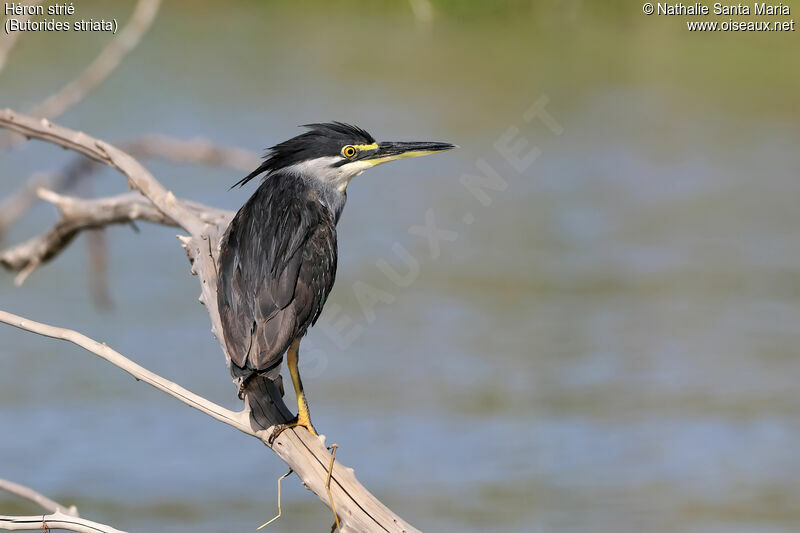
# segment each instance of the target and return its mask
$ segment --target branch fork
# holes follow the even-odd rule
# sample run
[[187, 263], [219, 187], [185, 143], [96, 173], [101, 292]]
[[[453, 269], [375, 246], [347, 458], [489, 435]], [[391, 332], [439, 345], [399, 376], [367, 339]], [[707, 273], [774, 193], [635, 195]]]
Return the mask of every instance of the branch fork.
[[[231, 212], [180, 199], [164, 187], [133, 157], [119, 148], [83, 133], [7, 109], [0, 112], [0, 126], [30, 138], [40, 139], [69, 149], [116, 169], [124, 175], [134, 192], [92, 200], [70, 197], [45, 189], [38, 190], [37, 195], [58, 207], [60, 219], [49, 231], [0, 253], [0, 264], [18, 274], [19, 282], [40, 265], [56, 257], [80, 231], [141, 220], [164, 225], [177, 226], [188, 234], [178, 236], [201, 286], [200, 301], [206, 306], [214, 335], [221, 342], [221, 323], [216, 303], [216, 283], [218, 243], [232, 216]], [[357, 481], [353, 469], [341, 465], [326, 448], [324, 436], [317, 438], [302, 428], [291, 428], [281, 433], [270, 446], [269, 440], [274, 426], [285, 420], [287, 414], [256, 391], [261, 387], [277, 385], [263, 379], [246, 394], [244, 410], [237, 412], [228, 410], [140, 366], [108, 346], [74, 331], [37, 322], [0, 310], [0, 321], [24, 330], [73, 343], [110, 362], [138, 380], [143, 381], [188, 405], [259, 440], [272, 449], [325, 504], [333, 509], [343, 532], [417, 532], [414, 528], [391, 511]], [[48, 527], [57, 528], [57, 519], [47, 519]], [[223, 342], [219, 346], [230, 361]], [[79, 531], [113, 531], [84, 529]], [[4, 525], [0, 516], [0, 529]]]

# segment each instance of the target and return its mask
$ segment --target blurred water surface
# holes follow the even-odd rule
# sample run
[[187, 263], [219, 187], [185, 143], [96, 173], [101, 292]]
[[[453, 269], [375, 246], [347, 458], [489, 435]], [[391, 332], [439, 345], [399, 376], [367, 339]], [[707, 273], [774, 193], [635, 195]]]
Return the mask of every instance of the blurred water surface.
[[[410, 522], [426, 531], [784, 532], [800, 530], [800, 399], [798, 395], [800, 324], [800, 142], [796, 35], [687, 34], [678, 21], [641, 17], [640, 6], [572, 2], [437, 3], [433, 24], [418, 23], [404, 2], [216, 3], [166, 2], [150, 34], [111, 79], [58, 122], [112, 141], [152, 132], [209, 139], [258, 151], [295, 133], [297, 124], [334, 119], [358, 123], [380, 139], [449, 140], [462, 148], [449, 154], [380, 167], [353, 181], [339, 231], [339, 278], [320, 326], [310, 332], [301, 362], [316, 424], [368, 488]], [[0, 476], [28, 484], [96, 519], [126, 530], [178, 532], [248, 531], [275, 515], [275, 482], [285, 466], [256, 442], [142, 385], [76, 348], [4, 327], [0, 331]], [[0, 279], [2, 309], [91, 334], [146, 366], [231, 409], [239, 405], [173, 229], [142, 225], [138, 235], [126, 227], [108, 230], [113, 312], [95, 309], [88, 294], [84, 238], [16, 289], [9, 274]], [[88, 64], [107, 36], [25, 34], [0, 79], [0, 105], [26, 109]], [[240, 176], [234, 171], [147, 161], [148, 168], [178, 195], [235, 210], [253, 190], [226, 191]], [[1, 190], [8, 194], [33, 171], [59, 169], [71, 155], [40, 143], [30, 143], [3, 157]], [[284, 485], [284, 515], [273, 531], [318, 531], [329, 527], [331, 515], [291, 477]], [[484, 205], [458, 181], [484, 159], [508, 184]], [[498, 153], [494, 143], [513, 128], [542, 154], [521, 174]], [[40, 206], [12, 230], [5, 244], [32, 236], [56, 218], [51, 207]], [[405, 273], [400, 244], [420, 266], [409, 286], [398, 286], [382, 272], [380, 260]], [[87, 1], [79, 4], [82, 15], [126, 17], [130, 4]], [[557, 136], [541, 121], [526, 122], [522, 114], [542, 98], [563, 132]], [[92, 182], [95, 195], [124, 191], [124, 180], [109, 170]], [[428, 217], [449, 234], [434, 246], [412, 229]], [[381, 300], [366, 312], [356, 296], [363, 283], [381, 291]], [[3, 513], [39, 512], [0, 494]], [[349, 341], [332, 334], [330, 323], [349, 318]]]

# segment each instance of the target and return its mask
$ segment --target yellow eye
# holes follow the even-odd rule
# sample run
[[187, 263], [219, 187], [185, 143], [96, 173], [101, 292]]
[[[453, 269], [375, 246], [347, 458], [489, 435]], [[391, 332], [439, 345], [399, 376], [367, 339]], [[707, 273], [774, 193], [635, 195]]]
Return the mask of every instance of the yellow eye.
[[353, 146], [347, 145], [349, 146], [345, 146], [342, 150], [342, 154], [347, 158], [352, 158], [356, 155], [357, 151]]

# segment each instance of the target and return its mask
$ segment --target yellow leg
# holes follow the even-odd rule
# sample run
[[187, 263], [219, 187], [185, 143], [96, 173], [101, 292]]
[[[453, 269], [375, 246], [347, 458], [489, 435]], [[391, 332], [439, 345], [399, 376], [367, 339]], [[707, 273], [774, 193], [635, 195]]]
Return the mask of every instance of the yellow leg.
[[316, 437], [317, 433], [311, 423], [308, 405], [304, 392], [298, 368], [299, 352], [299, 346], [300, 340], [296, 339], [292, 343], [288, 351], [287, 363], [290, 373], [297, 398], [298, 408], [298, 417], [297, 422], [293, 425], [300, 425], [304, 427]]
[[298, 414], [296, 420], [287, 424], [277, 426], [270, 438], [270, 443], [283, 431], [291, 427], [302, 426], [306, 428], [313, 436], [319, 436], [311, 423], [308, 406], [298, 368], [299, 352], [300, 339], [295, 339], [289, 347], [287, 355], [287, 363], [297, 398], [298, 408]]

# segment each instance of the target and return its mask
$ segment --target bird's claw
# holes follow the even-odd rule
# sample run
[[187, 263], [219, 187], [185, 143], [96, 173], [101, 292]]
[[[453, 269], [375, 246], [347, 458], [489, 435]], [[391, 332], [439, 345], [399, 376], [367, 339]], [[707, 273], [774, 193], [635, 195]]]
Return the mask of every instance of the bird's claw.
[[286, 423], [275, 426], [268, 440], [269, 445], [272, 445], [277, 437], [285, 430], [295, 427], [303, 427], [307, 430], [314, 436], [319, 436], [309, 419], [300, 420], [296, 415], [292, 420]]

